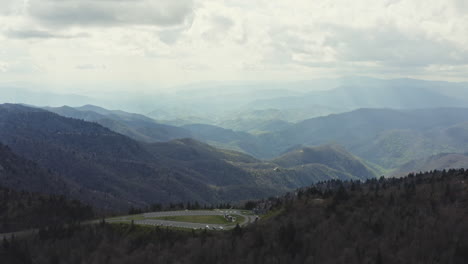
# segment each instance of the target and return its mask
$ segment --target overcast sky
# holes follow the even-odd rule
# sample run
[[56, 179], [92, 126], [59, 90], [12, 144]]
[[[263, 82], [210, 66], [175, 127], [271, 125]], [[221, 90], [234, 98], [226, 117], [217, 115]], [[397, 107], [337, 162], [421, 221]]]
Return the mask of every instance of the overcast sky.
[[59, 87], [90, 86], [108, 90], [112, 83], [156, 89], [179, 84], [211, 80], [229, 81], [236, 80], [300, 80], [339, 76], [362, 75], [388, 78], [399, 77], [410, 77], [445, 80], [468, 81], [468, 0], [238, 0], [1, 0], [0, 11], [0, 82], [22, 82], [67, 89]]

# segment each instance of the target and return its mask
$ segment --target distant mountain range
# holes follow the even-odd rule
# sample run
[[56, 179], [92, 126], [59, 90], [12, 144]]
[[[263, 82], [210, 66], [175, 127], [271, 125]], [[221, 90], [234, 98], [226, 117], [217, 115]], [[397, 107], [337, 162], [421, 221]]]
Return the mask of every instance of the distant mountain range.
[[468, 83], [445, 82], [410, 79], [391, 79], [387, 80], [365, 77], [344, 77], [346, 78], [324, 79], [296, 82], [210, 82], [188, 85], [152, 92], [98, 92], [78, 95], [49, 92], [37, 92], [43, 88], [26, 89], [27, 84], [14, 86], [0, 85], [0, 96], [3, 102], [22, 103], [40, 106], [58, 106], [65, 105], [74, 106], [91, 104], [143, 114], [157, 120], [159, 124], [175, 125], [206, 124], [255, 134], [276, 131], [288, 123], [295, 123], [311, 118], [347, 112], [362, 108], [383, 108], [404, 109], [458, 107], [468, 107]]
[[436, 109], [404, 110], [378, 109], [362, 109], [346, 113], [310, 119], [296, 124], [282, 131], [260, 136], [258, 141], [261, 145], [264, 157], [273, 156], [295, 145], [319, 145], [331, 143], [336, 143], [344, 146], [347, 150], [356, 155], [386, 168], [392, 168], [401, 165], [410, 160], [443, 152], [459, 152], [468, 149], [466, 124], [468, 120], [468, 108], [440, 108]]
[[436, 82], [407, 79], [383, 80], [368, 78], [354, 78], [332, 90], [310, 92], [299, 96], [279, 97], [271, 99], [252, 102], [252, 107], [261, 108], [267, 107], [280, 109], [303, 108], [313, 105], [334, 106], [344, 111], [361, 108], [383, 108], [406, 109], [448, 107], [463, 107], [467, 105], [468, 101], [464, 98], [451, 93], [440, 92], [445, 88], [451, 88], [462, 87], [461, 84], [445, 82]]
[[248, 153], [258, 158], [270, 159], [298, 146], [315, 146], [327, 144], [338, 144], [343, 146], [351, 153], [382, 167], [383, 171], [396, 168], [414, 159], [419, 159], [440, 153], [454, 152], [461, 153], [468, 151], [468, 108], [433, 108], [429, 109], [402, 110], [388, 109], [360, 109], [350, 112], [309, 119], [289, 126], [281, 130], [257, 135], [242, 133], [204, 125], [196, 125], [184, 126], [184, 128], [195, 131], [194, 138], [220, 146], [225, 146]]
[[[329, 160], [317, 157], [317, 162], [313, 162], [313, 156], [309, 157], [304, 167], [282, 166], [273, 162], [260, 161], [243, 153], [218, 149], [191, 139], [183, 139], [158, 143], [150, 143], [140, 142], [112, 131], [96, 123], [61, 116], [45, 110], [18, 105], [5, 104], [0, 106], [0, 142], [9, 146], [14, 153], [34, 162], [58, 176], [69, 185], [78, 190], [75, 196], [102, 208], [124, 209], [131, 205], [142, 206], [153, 203], [196, 201], [203, 203], [210, 203], [258, 198], [281, 193], [313, 182], [332, 178], [351, 179], [374, 177], [376, 173], [362, 164], [360, 172], [355, 169], [359, 160], [341, 149], [331, 148], [327, 151], [338, 153], [329, 155]], [[96, 112], [91, 113], [84, 111], [85, 117], [96, 116]], [[81, 194], [93, 194], [86, 199]], [[308, 164], [321, 163], [311, 168]], [[333, 158], [340, 157], [340, 161]]]
[[393, 176], [403, 176], [408, 173], [416, 173], [426, 171], [442, 170], [455, 169], [468, 168], [468, 153], [442, 153], [436, 155], [421, 159], [417, 160], [413, 160], [403, 165], [394, 172], [393, 171]]
[[[410, 161], [424, 158], [441, 153], [462, 153], [468, 151], [468, 108], [455, 108], [401, 109], [359, 109], [354, 111], [309, 119], [296, 123], [283, 123], [267, 132], [256, 134], [233, 130], [211, 125], [203, 124], [184, 125], [180, 127], [162, 125], [151, 119], [144, 116], [121, 112], [111, 111], [93, 106], [85, 106], [86, 111], [66, 108], [48, 108], [62, 115], [91, 121], [95, 120], [102, 125], [139, 141], [156, 142], [177, 138], [190, 137], [221, 148], [244, 152], [259, 158], [272, 159], [288, 151], [301, 146], [315, 146], [327, 144], [338, 144], [344, 146], [347, 150], [369, 162], [382, 173], [389, 173]], [[145, 124], [145, 129], [141, 129], [141, 124]]]
[[[456, 107], [468, 107], [468, 83], [443, 82], [408, 79], [398, 79], [386, 80], [363, 77], [350, 77], [329, 80], [304, 82], [300, 84], [294, 83], [244, 85], [243, 87], [218, 84], [210, 88], [196, 88], [175, 94], [169, 99], [170, 104], [161, 103], [157, 111], [150, 115], [159, 120], [178, 120], [177, 125], [199, 123], [214, 125], [229, 129], [253, 133], [270, 132], [277, 130], [275, 126], [267, 126], [271, 121], [298, 122], [311, 118], [346, 112], [362, 108], [381, 108], [406, 109]], [[165, 110], [173, 115], [158, 115]], [[269, 129], [265, 130], [265, 124]]]

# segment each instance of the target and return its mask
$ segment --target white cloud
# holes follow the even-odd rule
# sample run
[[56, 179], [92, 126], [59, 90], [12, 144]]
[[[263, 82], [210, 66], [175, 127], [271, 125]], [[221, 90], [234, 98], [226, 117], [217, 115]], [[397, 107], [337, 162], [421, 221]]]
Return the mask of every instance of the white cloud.
[[[18, 60], [40, 66], [41, 72], [25, 71], [23, 78], [53, 82], [80, 80], [99, 83], [111, 80], [117, 81], [173, 84], [206, 80], [261, 79], [304, 79], [341, 75], [386, 75], [390, 77], [407, 76], [467, 80], [465, 71], [468, 63], [468, 6], [464, 0], [414, 0], [410, 1], [396, 0], [377, 1], [371, 0], [292, 0], [288, 1], [272, 0], [28, 0], [5, 0], [0, 9], [0, 45], [6, 54], [0, 58], [7, 66]], [[102, 67], [78, 67], [86, 65], [106, 65], [104, 71]], [[2, 79], [9, 74], [4, 65]]]
[[8, 16], [21, 14], [25, 11], [26, 1], [20, 0], [2, 0], [1, 4], [0, 5], [0, 15], [6, 15]]

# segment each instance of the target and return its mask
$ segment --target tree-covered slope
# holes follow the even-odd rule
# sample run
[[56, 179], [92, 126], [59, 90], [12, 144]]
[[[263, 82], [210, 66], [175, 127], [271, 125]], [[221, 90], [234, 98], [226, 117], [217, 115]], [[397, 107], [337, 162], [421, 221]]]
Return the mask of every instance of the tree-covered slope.
[[441, 170], [455, 168], [453, 169], [468, 168], [468, 153], [442, 153], [436, 155], [421, 159], [413, 160], [405, 164], [391, 173], [396, 176], [401, 176], [411, 172], [429, 171], [436, 170]]
[[346, 151], [343, 147], [336, 145], [323, 145], [325, 146], [313, 147], [306, 147], [291, 151], [271, 161], [281, 166], [289, 168], [298, 167], [304, 168], [306, 165], [323, 164], [332, 169], [340, 171], [344, 174], [350, 174], [350, 178], [361, 179], [374, 178], [377, 174], [372, 169], [366, 166], [362, 161]]
[[444, 263], [463, 264], [468, 261], [468, 184], [468, 174], [464, 169], [418, 174], [402, 178], [374, 179], [362, 182], [327, 181], [280, 197], [251, 202], [258, 209], [266, 209], [267, 215], [256, 223], [245, 228], [238, 227], [226, 232], [215, 232], [203, 231], [183, 232], [151, 227], [141, 227], [134, 225], [112, 225], [108, 224], [84, 227], [73, 227], [49, 231], [22, 241], [17, 241], [0, 248], [0, 257], [10, 263], [26, 263], [33, 259], [38, 263], [95, 263], [145, 263], [153, 261], [163, 263], [227, 263], [326, 263]]
[[95, 214], [91, 207], [76, 200], [68, 200], [65, 196], [55, 195], [47, 195], [34, 192], [18, 191], [0, 186], [0, 233], [6, 233], [46, 227], [54, 228], [61, 225], [67, 224], [78, 223], [82, 221], [91, 219]]
[[191, 139], [176, 140], [162, 143], [148, 143], [138, 142], [99, 125], [81, 120], [63, 117], [44, 110], [16, 105], [1, 105], [0, 110], [0, 140], [9, 146], [17, 154], [36, 162], [42, 167], [49, 169], [79, 190], [76, 198], [88, 199], [99, 208], [124, 209], [130, 206], [145, 206], [152, 203], [159, 203], [197, 201], [201, 203], [215, 203], [257, 198], [281, 193], [320, 180], [334, 178], [350, 178], [346, 171], [337, 172], [332, 170], [316, 169], [314, 174], [300, 168], [289, 168], [280, 172], [275, 171], [276, 164], [259, 160], [238, 152], [218, 149]]
[[154, 142], [165, 141], [178, 138], [190, 137], [190, 132], [182, 128], [157, 123], [156, 121], [143, 115], [125, 112], [118, 110], [108, 110], [97, 106], [89, 105], [74, 108], [66, 106], [53, 108], [54, 107], [47, 107], [46, 110], [56, 113], [62, 116], [94, 122], [98, 123], [118, 133], [122, 134], [139, 141], [146, 142]]
[[10, 148], [0, 143], [0, 186], [8, 187], [12, 189], [46, 193], [63, 194], [73, 191], [73, 187], [67, 184], [63, 179], [40, 167], [35, 163], [18, 156], [12, 152]]
[[[360, 157], [386, 167], [395, 167], [420, 156], [412, 155], [410, 151], [423, 152], [430, 148], [436, 151], [445, 151], [449, 148], [456, 148], [467, 147], [464, 141], [468, 134], [461, 124], [468, 122], [468, 108], [439, 108], [437, 109], [403, 110], [381, 109], [362, 109], [346, 113], [310, 119], [291, 126], [280, 132], [266, 134], [259, 136], [255, 143], [246, 146], [245, 151], [261, 157], [273, 157], [296, 145], [307, 145], [311, 146], [335, 143], [342, 145], [350, 152]], [[398, 160], [398, 156], [408, 155], [408, 159]], [[392, 160], [392, 155], [396, 155], [397, 157]], [[429, 153], [430, 156], [438, 153]]]

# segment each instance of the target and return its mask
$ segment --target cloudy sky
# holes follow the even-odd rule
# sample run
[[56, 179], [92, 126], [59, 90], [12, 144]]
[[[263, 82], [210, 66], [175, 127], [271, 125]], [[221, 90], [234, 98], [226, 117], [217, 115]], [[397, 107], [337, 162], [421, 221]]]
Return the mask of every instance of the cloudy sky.
[[301, 80], [340, 76], [363, 75], [387, 78], [404, 77], [460, 81], [468, 81], [468, 1], [461, 0], [235, 0], [1, 0], [0, 11], [0, 82], [20, 82], [53, 87], [66, 87], [79, 86], [107, 89], [117, 82], [123, 86], [156, 89], [187, 83], [211, 80], [225, 81], [240, 80]]

